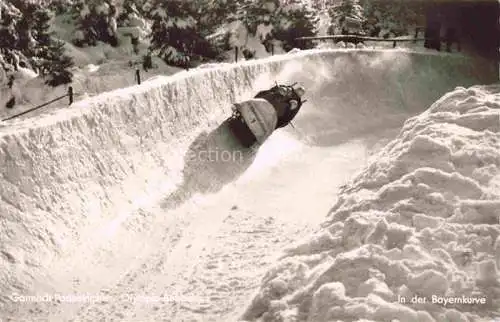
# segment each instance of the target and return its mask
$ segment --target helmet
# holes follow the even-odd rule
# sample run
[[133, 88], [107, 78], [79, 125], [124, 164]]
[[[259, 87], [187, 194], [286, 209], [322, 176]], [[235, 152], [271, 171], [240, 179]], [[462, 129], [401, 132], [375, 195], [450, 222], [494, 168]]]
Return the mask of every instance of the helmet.
[[294, 90], [300, 98], [301, 97], [305, 94], [305, 88], [302, 86], [296, 86], [298, 87], [294, 88]]

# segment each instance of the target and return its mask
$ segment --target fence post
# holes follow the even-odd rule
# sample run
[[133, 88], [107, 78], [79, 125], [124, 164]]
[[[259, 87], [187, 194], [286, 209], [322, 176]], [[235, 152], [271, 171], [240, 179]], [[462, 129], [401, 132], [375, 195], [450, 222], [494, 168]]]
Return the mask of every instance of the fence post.
[[238, 55], [239, 47], [235, 46], [235, 62], [238, 62]]
[[396, 43], [398, 42], [394, 41], [393, 42], [393, 48], [396, 48]]
[[273, 57], [274, 55], [274, 43], [272, 43], [271, 46], [271, 53]]
[[74, 95], [73, 91], [73, 87], [71, 86], [68, 87], [69, 104], [70, 106], [73, 102], [73, 95]]
[[136, 78], [137, 84], [141, 84], [140, 71], [137, 67], [136, 69]]

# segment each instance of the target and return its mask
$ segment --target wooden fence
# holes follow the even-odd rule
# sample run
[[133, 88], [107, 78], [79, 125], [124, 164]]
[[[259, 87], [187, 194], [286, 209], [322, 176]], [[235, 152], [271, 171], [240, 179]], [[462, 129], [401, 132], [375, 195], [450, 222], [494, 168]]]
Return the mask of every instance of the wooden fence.
[[398, 42], [410, 42], [425, 41], [425, 38], [387, 38], [371, 37], [355, 35], [330, 35], [326, 36], [304, 37], [295, 38], [298, 40], [306, 41], [309, 40], [318, 40], [322, 41], [327, 40], [333, 40], [337, 42], [343, 41], [352, 43], [357, 44], [365, 41], [380, 42], [393, 42], [393, 48], [395, 48]]
[[[67, 105], [71, 105], [74, 101], [74, 96], [79, 94], [75, 94], [72, 86], [69, 86], [66, 94], [62, 95], [42, 104], [39, 105], [24, 111], [18, 114], [13, 115], [7, 118], [0, 120], [2, 121], [6, 121], [11, 120], [18, 117], [34, 111], [53, 103], [54, 103], [63, 99], [67, 97], [69, 98], [69, 104]], [[140, 70], [136, 68], [135, 73], [135, 79], [137, 84], [141, 84], [141, 79]]]
[[67, 93], [56, 98], [52, 100], [22, 112], [23, 113], [16, 114], [7, 118], [2, 120], [3, 121], [7, 121], [18, 117], [39, 109], [55, 102], [67, 97], [69, 98], [69, 105], [73, 104], [74, 96], [73, 87], [69, 85]]
[[[237, 61], [238, 63], [239, 55], [240, 48], [236, 46], [235, 48], [234, 46], [234, 51], [235, 55], [234, 59], [236, 63]], [[270, 44], [271, 55], [274, 56], [275, 51], [275, 47], [273, 43]]]
[[322, 36], [300, 37], [295, 39], [304, 41], [311, 40], [319, 40], [321, 41], [332, 40], [335, 42], [343, 41], [346, 42], [350, 42], [355, 44], [360, 43], [365, 41], [378, 42], [392, 42], [393, 48], [397, 48], [397, 43], [406, 42], [412, 42], [414, 43], [427, 40], [432, 41], [447, 42], [446, 50], [451, 51], [451, 43], [457, 43], [458, 51], [461, 51], [460, 44], [457, 40], [443, 37], [436, 38], [422, 37], [418, 37], [418, 30], [417, 30], [414, 37], [408, 38], [388, 38], [372, 37], [357, 35], [332, 35]]

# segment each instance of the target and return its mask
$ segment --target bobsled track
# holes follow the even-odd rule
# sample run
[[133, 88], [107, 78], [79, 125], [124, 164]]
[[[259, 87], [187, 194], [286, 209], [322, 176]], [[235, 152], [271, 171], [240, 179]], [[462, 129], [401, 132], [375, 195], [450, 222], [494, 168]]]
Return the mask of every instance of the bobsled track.
[[[109, 321], [236, 321], [258, 287], [263, 274], [278, 258], [282, 248], [316, 230], [335, 201], [337, 189], [363, 167], [374, 153], [396, 135], [406, 119], [425, 110], [442, 95], [456, 87], [490, 82], [491, 70], [461, 55], [417, 53], [394, 50], [313, 50], [232, 65], [186, 71], [170, 77], [157, 77], [137, 86], [116, 90], [75, 103], [69, 108], [28, 119], [3, 124], [0, 129], [0, 321]], [[249, 98], [259, 90], [270, 86], [275, 82], [301, 82], [307, 89], [307, 101], [295, 121], [295, 127], [280, 128], [260, 149], [244, 150], [230, 135], [224, 123], [233, 102]]]

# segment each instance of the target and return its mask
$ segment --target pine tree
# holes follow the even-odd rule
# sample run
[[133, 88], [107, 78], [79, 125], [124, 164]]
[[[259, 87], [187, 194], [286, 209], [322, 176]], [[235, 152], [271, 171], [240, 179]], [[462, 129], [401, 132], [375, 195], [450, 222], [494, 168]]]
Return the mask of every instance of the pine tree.
[[66, 13], [69, 12], [74, 4], [74, 0], [54, 0], [49, 2], [48, 8], [57, 15], [61, 15]]
[[363, 7], [360, 5], [359, 0], [341, 0], [337, 5], [333, 6], [330, 10], [331, 23], [331, 27], [329, 33], [336, 34], [340, 33], [343, 34], [352, 34], [363, 33], [362, 26], [365, 20]]
[[[297, 37], [312, 36], [316, 34], [316, 26], [318, 22], [318, 17], [316, 12], [311, 6], [309, 1], [305, 0], [243, 0], [239, 4], [233, 14], [229, 14], [230, 21], [239, 21], [246, 29], [250, 37], [258, 37], [260, 41], [265, 47], [267, 52], [271, 52], [274, 40], [281, 41], [284, 50], [288, 51], [294, 48], [300, 48], [304, 49], [313, 47], [312, 42], [296, 41]], [[242, 46], [241, 50], [245, 57], [253, 57], [252, 49]]]
[[15, 27], [16, 20], [14, 15], [8, 12], [2, 12], [2, 19], [0, 19], [0, 48], [6, 52], [7, 50], [11, 50], [15, 48], [18, 40], [18, 33]]
[[50, 22], [52, 18], [50, 11], [42, 9], [38, 9], [33, 15], [34, 21], [34, 31], [33, 33], [37, 43], [35, 54], [36, 59], [33, 60], [35, 66], [38, 67], [40, 75], [47, 78], [46, 83], [51, 86], [56, 86], [68, 83], [72, 81], [72, 74], [69, 69], [74, 65], [72, 59], [64, 53], [64, 42], [56, 39], [50, 31]]
[[238, 1], [230, 0], [195, 0], [196, 9], [196, 20], [198, 23], [198, 28], [201, 34], [205, 36], [213, 33], [221, 26], [229, 22], [232, 15], [238, 10]]
[[48, 53], [50, 53], [45, 61], [48, 64], [44, 66], [47, 71], [46, 74], [48, 78], [45, 83], [52, 86], [57, 86], [62, 84], [71, 83], [73, 75], [69, 69], [74, 65], [72, 58], [64, 54], [64, 42], [55, 40], [53, 39], [50, 44], [48, 48]]
[[99, 40], [100, 41], [110, 44], [115, 47], [118, 46], [118, 42], [114, 28], [116, 22], [117, 10], [113, 4], [104, 1], [96, 0], [87, 1], [79, 0], [75, 4], [73, 12], [72, 11], [73, 18], [76, 22], [76, 28], [78, 32], [77, 36], [73, 41], [74, 44], [81, 47], [86, 45], [95, 46]]
[[328, 1], [329, 0], [312, 0], [310, 1], [309, 2], [310, 6], [318, 13], [326, 8]]
[[278, 18], [277, 14], [280, 7], [280, 0], [244, 0], [240, 9], [244, 12], [242, 16], [242, 19], [250, 34], [256, 35], [257, 29], [259, 25], [269, 26], [270, 25], [275, 25]]
[[34, 20], [34, 27], [33, 29], [36, 40], [40, 46], [44, 46], [50, 43], [52, 35], [50, 31], [50, 24], [52, 17], [50, 11], [41, 9], [35, 12], [33, 16]]
[[[2, 55], [3, 67], [6, 70], [17, 70], [18, 65], [29, 66], [28, 57], [32, 55], [32, 51], [36, 44], [31, 35], [31, 29], [32, 24], [29, 18], [24, 13], [29, 14], [29, 10], [26, 9], [30, 4], [18, 0], [14, 0], [0, 7], [2, 9], [0, 23], [0, 54]], [[16, 4], [20, 9], [13, 5]]]
[[210, 41], [205, 46], [206, 48], [201, 50], [207, 50], [211, 54], [208, 56], [215, 58], [215, 60], [221, 61], [225, 59], [225, 54], [224, 53], [231, 49], [230, 39], [231, 33], [227, 27], [232, 22], [239, 7], [239, 2], [232, 0], [194, 0], [197, 9], [196, 14], [197, 27], [201, 36]]
[[193, 60], [201, 59], [201, 57], [216, 58], [216, 52], [209, 42], [202, 36], [195, 19], [196, 15], [196, 9], [192, 1], [170, 0], [155, 0], [149, 4], [152, 9], [149, 13], [153, 20], [150, 50], [158, 53], [158, 56], [165, 60], [166, 62], [175, 66], [186, 67], [190, 66]]
[[[272, 32], [275, 26], [278, 22], [278, 14], [280, 6], [280, 0], [242, 0], [238, 6], [235, 14], [230, 15], [229, 21], [239, 21], [241, 25], [246, 29], [246, 35], [253, 37], [258, 37], [260, 41], [265, 47], [267, 52], [271, 52], [271, 48]], [[239, 48], [246, 59], [250, 59], [254, 57], [256, 53], [254, 49], [244, 45]], [[246, 42], [246, 40], [238, 39], [237, 43]]]
[[363, 0], [363, 5], [365, 9], [365, 14], [367, 19], [366, 24], [366, 29], [374, 36], [380, 36], [384, 37], [408, 35], [413, 27], [421, 25], [421, 21], [425, 21], [425, 14], [424, 5], [419, 2], [411, 2], [400, 0]]
[[16, 47], [19, 51], [23, 52], [25, 55], [32, 56], [34, 52], [36, 46], [36, 42], [32, 34], [32, 30], [35, 25], [35, 13], [38, 9], [38, 6], [33, 3], [17, 0], [13, 2], [21, 12], [22, 16], [19, 20], [16, 25], [17, 32], [19, 37]]
[[72, 42], [77, 46], [82, 47], [86, 45], [92, 46], [96, 46], [98, 40], [97, 33], [95, 30], [95, 19], [91, 13], [90, 6], [83, 0], [78, 0], [73, 7], [72, 16], [75, 22], [76, 32], [76, 37]]
[[133, 14], [141, 15], [140, 14], [140, 12], [134, 0], [124, 0], [121, 12], [118, 14], [117, 19], [118, 26], [122, 27], [128, 25], [130, 17], [129, 16]]
[[313, 48], [313, 43], [310, 41], [305, 41], [297, 40], [295, 39], [301, 37], [314, 36], [316, 33], [316, 26], [318, 22], [318, 18], [317, 14], [310, 5], [301, 0], [288, 0], [281, 6], [279, 15], [281, 18], [273, 33], [273, 37], [278, 40], [282, 41], [284, 51], [288, 51], [294, 48], [307, 49]]

